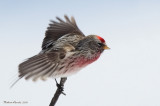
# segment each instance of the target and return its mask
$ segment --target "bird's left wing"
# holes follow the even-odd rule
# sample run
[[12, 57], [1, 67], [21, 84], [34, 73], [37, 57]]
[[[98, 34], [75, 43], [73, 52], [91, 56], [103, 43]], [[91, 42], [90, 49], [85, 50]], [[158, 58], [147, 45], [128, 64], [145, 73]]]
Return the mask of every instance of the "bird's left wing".
[[[57, 74], [59, 70], [57, 69], [61, 63], [59, 62], [64, 61], [65, 57], [66, 59], [66, 54], [70, 52], [69, 51], [62, 49], [64, 50], [54, 51], [50, 51], [52, 52], [37, 55], [30, 58], [26, 61], [20, 64], [19, 67], [19, 77], [22, 78], [20, 77], [25, 77], [25, 79], [30, 79], [31, 77], [34, 81], [38, 79], [39, 78], [43, 79], [42, 80], [48, 77], [57, 77]], [[60, 76], [59, 74], [58, 76]]]

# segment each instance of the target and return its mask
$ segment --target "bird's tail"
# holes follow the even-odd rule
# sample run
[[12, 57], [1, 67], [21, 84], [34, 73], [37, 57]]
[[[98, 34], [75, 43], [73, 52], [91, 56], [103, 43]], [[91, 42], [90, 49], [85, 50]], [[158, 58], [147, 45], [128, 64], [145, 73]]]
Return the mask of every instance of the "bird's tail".
[[14, 81], [11, 85], [10, 88], [11, 88], [23, 77], [20, 77]]

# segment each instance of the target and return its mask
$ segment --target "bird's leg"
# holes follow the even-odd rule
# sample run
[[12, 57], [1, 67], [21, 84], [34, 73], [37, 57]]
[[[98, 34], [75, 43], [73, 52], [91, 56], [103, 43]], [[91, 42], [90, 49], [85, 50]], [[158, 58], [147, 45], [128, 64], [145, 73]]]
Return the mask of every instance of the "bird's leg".
[[55, 78], [56, 85], [57, 87], [63, 95], [67, 95], [63, 92], [64, 90], [64, 86], [58, 83], [56, 79]]

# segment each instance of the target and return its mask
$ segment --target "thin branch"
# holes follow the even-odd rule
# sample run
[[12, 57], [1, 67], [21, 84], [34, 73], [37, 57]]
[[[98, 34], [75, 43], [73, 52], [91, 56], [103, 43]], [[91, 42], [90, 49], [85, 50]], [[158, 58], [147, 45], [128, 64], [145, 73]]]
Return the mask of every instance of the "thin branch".
[[60, 83], [59, 85], [57, 82], [57, 89], [51, 101], [49, 106], [55, 106], [56, 103], [60, 95], [60, 94], [64, 94], [65, 95], [65, 93], [63, 93], [64, 82], [65, 83], [67, 79], [68, 78], [61, 78]]

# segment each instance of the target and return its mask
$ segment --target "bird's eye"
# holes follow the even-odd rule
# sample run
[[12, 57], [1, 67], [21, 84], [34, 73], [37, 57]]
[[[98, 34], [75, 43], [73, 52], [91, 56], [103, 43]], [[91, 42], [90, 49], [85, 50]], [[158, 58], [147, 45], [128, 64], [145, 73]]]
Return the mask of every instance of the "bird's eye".
[[101, 47], [104, 45], [102, 43], [98, 43], [98, 46]]

